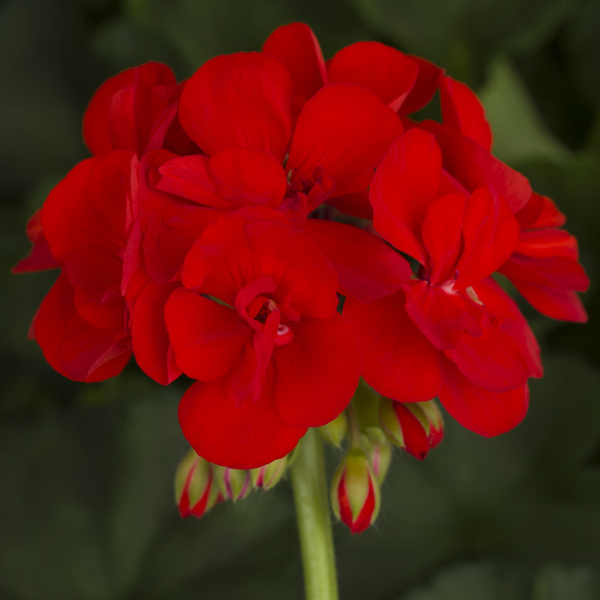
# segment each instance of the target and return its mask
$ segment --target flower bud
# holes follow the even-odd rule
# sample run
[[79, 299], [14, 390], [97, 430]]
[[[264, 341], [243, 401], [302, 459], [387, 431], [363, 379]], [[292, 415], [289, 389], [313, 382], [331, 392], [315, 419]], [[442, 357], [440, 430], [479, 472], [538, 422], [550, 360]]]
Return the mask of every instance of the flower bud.
[[389, 440], [402, 448], [419, 460], [423, 460], [427, 455], [430, 449], [434, 447], [441, 441], [444, 432], [442, 415], [434, 401], [414, 403], [401, 403], [383, 398], [380, 409], [380, 419], [381, 425]]
[[380, 497], [379, 486], [370, 466], [367, 456], [360, 450], [356, 448], [352, 448], [338, 468], [333, 478], [331, 489], [331, 500], [334, 513], [338, 519], [342, 520], [350, 529], [352, 533], [360, 533], [370, 526], [375, 520], [379, 511], [380, 503]]
[[245, 499], [252, 489], [252, 483], [251, 476], [249, 471], [229, 468], [230, 467], [214, 466], [215, 474], [221, 494], [224, 499], [230, 499], [234, 501]]
[[288, 459], [286, 455], [283, 458], [275, 460], [267, 465], [257, 468], [251, 470], [252, 481], [254, 486], [263, 488], [264, 490], [268, 490], [275, 486], [282, 478], [286, 471]]
[[392, 454], [391, 443], [384, 437], [382, 441], [371, 437], [369, 440], [367, 454], [371, 468], [379, 484], [381, 485], [387, 473], [391, 462]]
[[217, 503], [218, 491], [215, 486], [211, 464], [199, 457], [192, 448], [178, 467], [175, 478], [175, 497], [181, 517], [185, 518], [192, 515], [199, 519]]
[[329, 443], [338, 449], [348, 433], [348, 418], [345, 411], [342, 411], [334, 420], [325, 425], [318, 428], [321, 434], [325, 439]]

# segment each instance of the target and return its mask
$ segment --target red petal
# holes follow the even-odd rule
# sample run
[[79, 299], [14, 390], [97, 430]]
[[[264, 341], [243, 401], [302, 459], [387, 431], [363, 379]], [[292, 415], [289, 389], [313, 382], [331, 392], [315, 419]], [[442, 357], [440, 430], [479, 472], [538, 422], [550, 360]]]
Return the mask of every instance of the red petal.
[[492, 134], [491, 129], [486, 119], [483, 106], [473, 91], [466, 85], [447, 76], [440, 78], [440, 97], [443, 121], [447, 125], [454, 128], [475, 141], [485, 149], [491, 152], [492, 140]]
[[78, 313], [93, 326], [118, 332], [125, 333], [125, 301], [121, 293], [121, 285], [123, 264], [120, 258], [102, 248], [94, 247], [85, 247], [67, 254], [64, 259], [64, 271], [68, 276], [69, 280], [75, 291], [74, 301]]
[[260, 467], [286, 455], [295, 447], [298, 441], [306, 433], [306, 428], [293, 426], [284, 422], [278, 414], [272, 389], [272, 372], [267, 373], [268, 382], [262, 395], [256, 402], [246, 399], [239, 406], [229, 393], [229, 374], [211, 383], [196, 382], [184, 395], [179, 406], [179, 421], [185, 437], [197, 453], [211, 463], [239, 469], [246, 469]]
[[178, 277], [182, 268], [186, 256], [195, 242], [199, 239], [206, 228], [224, 213], [224, 211], [181, 203], [183, 204], [167, 204], [155, 212], [148, 225], [143, 244], [145, 266], [152, 277], [159, 283], [166, 283]]
[[163, 163], [158, 170], [160, 178], [154, 187], [158, 190], [181, 197], [203, 206], [228, 209], [232, 208], [231, 203], [220, 197], [217, 190], [209, 169], [209, 157], [201, 155], [189, 155], [191, 156], [176, 157]]
[[262, 151], [254, 151], [237, 148], [230, 148], [217, 153], [210, 159], [209, 168], [217, 189], [219, 196], [228, 202], [234, 207], [249, 206], [268, 206], [276, 209], [281, 203], [287, 190], [287, 179], [281, 164], [273, 155]]
[[408, 316], [404, 307], [405, 302], [404, 293], [401, 291], [394, 295], [385, 297], [368, 304], [364, 304], [350, 297], [346, 298], [343, 314], [355, 329], [359, 339], [363, 360], [363, 377], [376, 391], [385, 396], [403, 402], [423, 401], [430, 400], [438, 394], [441, 386], [440, 354], [420, 331]]
[[362, 87], [348, 84], [333, 84], [325, 87], [309, 100], [300, 114], [293, 137], [287, 169], [292, 171], [292, 186], [299, 184], [303, 178], [313, 178], [316, 169], [320, 166], [335, 183], [334, 195], [363, 191], [369, 186], [375, 168], [394, 138], [402, 132], [402, 125], [397, 115], [382, 103], [375, 94]]
[[381, 100], [393, 110], [397, 112], [407, 97], [415, 82], [419, 68], [415, 60], [393, 48], [379, 42], [359, 42], [341, 49], [327, 64], [328, 79], [329, 83], [353, 83], [361, 85], [369, 89], [379, 96]]
[[529, 389], [527, 384], [506, 392], [500, 393], [491, 392], [475, 385], [462, 375], [456, 366], [448, 359], [443, 360], [443, 380], [442, 389], [439, 396], [441, 402], [450, 415], [466, 428], [485, 437], [492, 437], [506, 432], [512, 429], [524, 419], [528, 408], [529, 400]]
[[263, 45], [262, 52], [275, 58], [283, 63], [292, 76], [294, 94], [306, 100], [313, 96], [327, 81], [325, 62], [317, 39], [309, 26], [303, 23], [293, 23], [280, 27], [272, 32]]
[[268, 151], [282, 162], [290, 139], [292, 127], [291, 112], [292, 85], [291, 78], [286, 68], [277, 59], [258, 53], [237, 53], [218, 56], [203, 64], [188, 81], [180, 99], [179, 115], [182, 126], [188, 135], [209, 155], [229, 147]]
[[[545, 275], [547, 270], [555, 261], [541, 260], [531, 261], [514, 256], [501, 267], [500, 272], [507, 276], [526, 300], [537, 310], [544, 315], [554, 319], [582, 323], [588, 322], [588, 315], [581, 301], [576, 293], [568, 288], [553, 284]], [[578, 264], [571, 261], [571, 266], [576, 265], [581, 268]]]
[[531, 229], [561, 227], [566, 223], [566, 216], [558, 210], [555, 204], [550, 198], [532, 192], [531, 197], [527, 204], [515, 215], [519, 222], [521, 229]]
[[76, 311], [73, 300], [73, 289], [68, 280], [66, 274], [62, 273], [42, 302], [33, 325], [36, 340], [50, 365], [61, 374], [73, 380], [91, 382], [101, 381], [119, 374], [127, 363], [131, 355], [130, 345], [125, 338], [115, 339], [111, 331], [95, 328], [81, 318]]
[[324, 255], [331, 263], [337, 272], [340, 285], [343, 289], [342, 293], [350, 293], [362, 301], [367, 302], [396, 292], [402, 283], [411, 278], [411, 268], [407, 261], [384, 242], [373, 235], [356, 227], [335, 222], [316, 219], [308, 219], [305, 230], [319, 246]]
[[368, 220], [373, 220], [373, 210], [369, 198], [369, 190], [363, 190], [365, 191], [348, 194], [345, 194], [327, 199], [326, 204], [332, 206], [344, 214]]
[[452, 359], [465, 377], [480, 387], [493, 392], [504, 392], [523, 385], [529, 377], [529, 368], [526, 360], [522, 355], [519, 344], [507, 333], [492, 327], [484, 327], [482, 335], [476, 338], [464, 335], [454, 350], [447, 352], [448, 357]]
[[176, 364], [173, 349], [170, 342], [164, 315], [165, 303], [174, 290], [179, 288], [182, 284], [178, 283], [163, 285], [153, 282], [149, 282], [140, 293], [136, 300], [132, 316], [132, 342], [134, 354], [139, 367], [149, 376], [162, 385], [167, 385], [179, 377], [181, 371]]
[[50, 192], [42, 210], [42, 226], [53, 255], [61, 262], [68, 252], [87, 246], [103, 247], [111, 252], [116, 253], [125, 248], [127, 241], [127, 221], [129, 186], [132, 164], [132, 155], [129, 151], [118, 150], [105, 157], [88, 159], [81, 162]]
[[416, 80], [408, 96], [401, 107], [400, 114], [405, 115], [418, 111], [429, 103], [438, 87], [440, 78], [443, 74], [443, 70], [432, 63], [420, 57], [409, 55], [418, 65], [418, 72]]
[[510, 208], [511, 212], [515, 213], [525, 206], [531, 195], [531, 187], [527, 179], [522, 175], [497, 159], [475, 141], [450, 127], [429, 120], [419, 123], [418, 127], [435, 134], [435, 138], [441, 149], [444, 168], [471, 192], [482, 186], [487, 185], [505, 198]]
[[396, 248], [412, 256], [425, 265], [426, 255], [421, 242], [421, 227], [429, 206], [438, 196], [442, 163], [441, 153], [433, 135], [426, 133], [415, 128], [408, 131], [393, 143], [377, 170], [370, 189], [370, 197], [374, 213], [373, 222], [377, 231]]
[[540, 378], [543, 374], [540, 348], [534, 335], [516, 303], [492, 278], [488, 277], [480, 282], [473, 288], [478, 298], [483, 304], [488, 315], [501, 321], [497, 327], [500, 332], [509, 336], [519, 344], [521, 354], [528, 363], [530, 377]]
[[356, 335], [351, 327], [341, 315], [337, 314], [331, 319], [321, 320], [303, 319], [291, 326], [295, 337], [290, 344], [275, 348], [272, 358], [274, 366], [274, 390], [279, 414], [284, 421], [297, 426], [312, 427], [324, 425], [338, 416], [351, 400], [358, 384], [360, 373], [360, 352]]
[[456, 266], [458, 273], [454, 286], [455, 290], [467, 288], [495, 272], [508, 258], [512, 253], [519, 237], [519, 228], [517, 220], [510, 211], [507, 204], [501, 196], [491, 192], [486, 188], [479, 188], [469, 198], [466, 205], [463, 229], [463, 246], [460, 258]]
[[212, 381], [226, 374], [239, 358], [246, 343], [252, 337], [253, 331], [234, 309], [224, 306], [195, 293], [179, 288], [173, 292], [166, 303], [165, 312], [165, 319], [171, 342], [175, 351], [175, 358], [178, 366], [187, 376], [203, 381]]
[[247, 284], [263, 276], [271, 276], [277, 282], [277, 291], [272, 297], [281, 306], [289, 306], [304, 316], [312, 318], [331, 318], [336, 311], [338, 282], [335, 272], [316, 245], [308, 235], [293, 228], [283, 215], [265, 208], [239, 210], [220, 219], [206, 230], [202, 237], [192, 248], [185, 261], [183, 273], [184, 286], [216, 297], [233, 307], [237, 293]]
[[427, 212], [423, 225], [422, 231], [423, 243], [429, 256], [429, 270], [427, 278], [431, 285], [445, 282], [453, 276], [458, 256], [461, 249], [463, 220], [465, 212], [466, 199], [463, 195], [453, 193], [441, 197], [431, 203]]
[[455, 347], [464, 333], [474, 336], [481, 336], [481, 329], [477, 319], [473, 316], [477, 311], [471, 306], [472, 302], [460, 294], [454, 293], [449, 293], [437, 286], [430, 286], [428, 282], [423, 281], [410, 286], [407, 290], [407, 296], [406, 311], [421, 331], [435, 347], [441, 350], [449, 350]]
[[[150, 139], [155, 122], [166, 108], [177, 84], [172, 71], [168, 66], [160, 63], [151, 62], [124, 71], [104, 82], [91, 99], [84, 116], [83, 125], [83, 133], [85, 141], [92, 154], [100, 156], [110, 153], [113, 149], [124, 148], [141, 153]], [[161, 96], [157, 97], [155, 86]]]
[[27, 236], [33, 246], [29, 254], [26, 258], [20, 260], [12, 269], [12, 273], [19, 273], [39, 271], [56, 268], [61, 265], [52, 255], [47, 241], [44, 235], [41, 223], [41, 209], [38, 209], [28, 221], [26, 229]]

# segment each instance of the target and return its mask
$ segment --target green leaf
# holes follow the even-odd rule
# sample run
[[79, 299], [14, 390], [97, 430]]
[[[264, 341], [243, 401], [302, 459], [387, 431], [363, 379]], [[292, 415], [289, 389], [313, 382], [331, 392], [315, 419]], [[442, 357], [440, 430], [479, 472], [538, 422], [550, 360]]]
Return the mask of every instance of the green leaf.
[[479, 95], [485, 107], [487, 117], [494, 133], [494, 141], [493, 152], [502, 160], [512, 164], [529, 159], [546, 159], [556, 162], [565, 161], [570, 155], [569, 151], [548, 133], [519, 76], [508, 61], [502, 60], [491, 65], [487, 82]]

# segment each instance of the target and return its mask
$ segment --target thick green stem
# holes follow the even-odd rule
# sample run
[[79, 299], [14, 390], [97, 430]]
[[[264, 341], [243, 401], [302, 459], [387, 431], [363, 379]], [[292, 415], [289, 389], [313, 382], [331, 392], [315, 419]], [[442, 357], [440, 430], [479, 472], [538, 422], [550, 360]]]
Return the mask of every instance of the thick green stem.
[[317, 430], [311, 427], [299, 444], [291, 469], [291, 477], [294, 494], [302, 555], [306, 595], [306, 600], [338, 600], [338, 594], [333, 541], [323, 450], [323, 442]]

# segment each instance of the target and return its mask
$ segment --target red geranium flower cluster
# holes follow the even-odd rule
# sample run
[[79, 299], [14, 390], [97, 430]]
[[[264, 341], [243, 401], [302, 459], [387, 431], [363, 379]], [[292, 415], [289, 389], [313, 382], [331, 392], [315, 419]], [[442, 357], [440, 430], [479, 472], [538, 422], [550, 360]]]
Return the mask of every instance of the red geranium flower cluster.
[[[565, 220], [551, 200], [533, 193], [527, 179], [491, 155], [491, 133], [477, 96], [430, 63], [376, 42], [352, 44], [326, 62], [309, 26], [296, 23], [274, 31], [260, 53], [241, 53], [209, 59], [191, 78], [178, 84], [168, 66], [148, 63], [111, 78], [95, 93], [84, 117], [84, 139], [93, 156], [80, 163], [55, 187], [27, 227], [34, 250], [14, 268], [17, 273], [60, 267], [60, 275], [33, 320], [32, 333], [50, 364], [61, 374], [78, 381], [100, 381], [118, 374], [133, 354], [142, 371], [165, 386], [183, 373], [196, 381], [182, 398], [179, 413], [182, 430], [198, 455], [211, 462], [240, 470], [262, 466], [289, 453], [309, 428], [330, 423], [350, 402], [361, 375], [376, 391], [398, 402], [422, 402], [438, 396], [449, 413], [466, 427], [483, 435], [497, 435], [513, 427], [524, 417], [528, 402], [527, 379], [542, 376], [539, 346], [516, 304], [491, 277], [502, 272], [534, 307], [552, 318], [582, 322], [587, 316], [575, 292], [586, 290], [589, 281], [578, 261], [576, 240], [561, 228]], [[444, 123], [415, 121], [407, 116], [428, 104], [439, 89]], [[404, 254], [414, 258], [414, 273]]]

